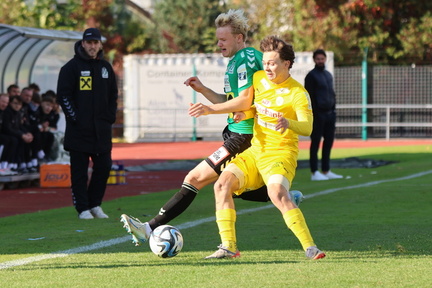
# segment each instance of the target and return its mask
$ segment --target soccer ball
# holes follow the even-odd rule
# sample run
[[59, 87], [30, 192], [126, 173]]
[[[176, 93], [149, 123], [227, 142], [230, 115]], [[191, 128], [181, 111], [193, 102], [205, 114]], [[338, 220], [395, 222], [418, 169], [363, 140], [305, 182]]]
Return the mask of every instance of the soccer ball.
[[160, 257], [164, 258], [168, 258], [176, 256], [181, 250], [183, 246], [183, 237], [179, 230], [175, 227], [168, 225], [161, 225], [152, 231], [150, 235], [149, 242], [150, 248], [154, 254]]

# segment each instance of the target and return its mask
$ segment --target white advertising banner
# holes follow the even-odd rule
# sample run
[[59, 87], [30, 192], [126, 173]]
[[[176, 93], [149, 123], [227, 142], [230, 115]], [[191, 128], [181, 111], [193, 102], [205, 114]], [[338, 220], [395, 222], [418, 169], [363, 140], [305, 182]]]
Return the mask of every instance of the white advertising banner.
[[[223, 129], [226, 125], [226, 115], [212, 115], [204, 116], [194, 119], [188, 115], [187, 110], [191, 102], [210, 103], [205, 97], [184, 84], [185, 80], [194, 75], [198, 76], [203, 84], [218, 93], [223, 93], [223, 82], [225, 70], [228, 60], [219, 54], [152, 54], [148, 55], [129, 55], [124, 57], [124, 134], [126, 142], [175, 141], [188, 141], [196, 139], [222, 140], [221, 135]], [[312, 59], [312, 52], [298, 52], [296, 56], [295, 62], [291, 72], [292, 77], [303, 84], [305, 75], [315, 66]], [[333, 74], [333, 53], [327, 52], [327, 69]]]

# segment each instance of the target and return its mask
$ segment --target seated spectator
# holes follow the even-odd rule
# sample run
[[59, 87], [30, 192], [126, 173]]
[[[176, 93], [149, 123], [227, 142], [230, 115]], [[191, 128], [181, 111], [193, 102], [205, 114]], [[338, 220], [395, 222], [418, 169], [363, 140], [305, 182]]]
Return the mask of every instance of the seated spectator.
[[24, 87], [21, 92], [20, 97], [22, 101], [22, 106], [21, 111], [23, 122], [26, 127], [27, 131], [33, 135], [33, 140], [31, 143], [31, 162], [32, 167], [38, 167], [40, 160], [44, 159], [45, 155], [42, 148], [42, 144], [40, 130], [38, 126], [40, 121], [39, 116], [39, 112], [38, 108], [40, 104], [40, 98], [39, 94], [35, 94], [31, 88], [27, 87]]
[[[50, 96], [54, 98], [55, 100], [55, 104], [53, 109], [58, 115], [59, 113], [59, 119], [57, 123], [57, 130], [60, 134], [61, 131], [61, 137], [63, 138], [65, 130], [66, 125], [66, 121], [64, 113], [62, 110], [61, 106], [57, 103], [57, 97], [56, 93], [52, 90], [48, 90], [44, 95], [45, 96]], [[64, 150], [63, 150], [63, 151], [67, 152]]]
[[4, 93], [0, 94], [0, 156], [0, 175], [2, 176], [18, 174], [10, 169], [17, 167], [17, 163], [13, 163], [16, 159], [16, 149], [18, 144], [18, 140], [14, 137], [9, 135], [6, 135], [3, 131], [2, 127], [4, 110], [8, 107], [9, 101], [9, 95]]
[[53, 152], [54, 138], [55, 140], [54, 134], [57, 130], [57, 123], [59, 119], [59, 114], [54, 110], [55, 104], [55, 99], [50, 96], [43, 96], [39, 110], [39, 114], [40, 122], [39, 126], [41, 133], [41, 138], [42, 148], [45, 154], [45, 160], [50, 161], [54, 161], [57, 157]]
[[10, 84], [12, 85], [9, 85], [7, 89], [7, 93], [9, 96], [10, 97], [15, 96], [19, 96], [20, 94], [20, 90], [19, 86], [15, 84]]
[[3, 113], [3, 121], [2, 126], [3, 130], [6, 135], [14, 136], [17, 140], [17, 153], [16, 158], [17, 168], [14, 169], [20, 173], [36, 172], [37, 170], [31, 161], [31, 143], [33, 142], [34, 138], [32, 134], [23, 123], [23, 120], [21, 111], [22, 105], [22, 101], [20, 96], [12, 96], [9, 105]]
[[61, 109], [61, 106], [56, 102], [57, 97], [56, 93], [52, 90], [47, 90], [42, 96], [43, 99], [48, 96], [54, 99], [54, 103], [53, 112], [56, 116], [56, 130], [54, 133], [54, 143], [51, 151], [51, 155], [49, 155], [48, 159], [52, 159], [52, 161], [65, 162], [70, 162], [69, 152], [65, 150], [63, 145], [65, 128], [66, 123], [65, 116]]
[[[38, 125], [40, 121], [39, 116], [40, 118], [40, 109], [39, 109], [41, 102], [41, 96], [37, 93], [33, 92], [32, 97], [30, 102], [28, 102], [28, 110], [27, 108], [28, 120], [29, 124], [32, 125], [36, 126]], [[22, 100], [24, 101], [23, 97]]]
[[40, 89], [39, 85], [35, 83], [30, 83], [32, 84], [29, 84], [28, 88], [32, 89], [34, 94], [40, 94]]

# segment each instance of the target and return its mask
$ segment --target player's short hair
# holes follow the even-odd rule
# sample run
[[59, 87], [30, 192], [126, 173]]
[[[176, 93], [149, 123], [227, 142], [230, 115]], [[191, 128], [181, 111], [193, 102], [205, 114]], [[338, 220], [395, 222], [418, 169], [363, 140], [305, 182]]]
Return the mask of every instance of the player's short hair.
[[223, 13], [218, 16], [215, 21], [216, 28], [218, 28], [225, 27], [230, 25], [232, 34], [240, 34], [243, 36], [243, 40], [246, 41], [248, 29], [249, 29], [249, 26], [247, 22], [248, 21], [246, 17], [244, 15], [244, 11], [240, 9], [236, 10], [230, 9], [227, 13]]
[[316, 56], [319, 55], [323, 55], [324, 57], [328, 57], [327, 56], [324, 50], [322, 49], [318, 49], [314, 51], [313, 54], [313, 58], [314, 60]]
[[260, 48], [262, 52], [269, 52], [273, 51], [279, 53], [279, 55], [280, 59], [290, 61], [290, 66], [289, 68], [291, 69], [293, 65], [295, 57], [293, 46], [287, 43], [283, 40], [277, 36], [272, 35], [267, 37], [262, 40], [260, 44]]

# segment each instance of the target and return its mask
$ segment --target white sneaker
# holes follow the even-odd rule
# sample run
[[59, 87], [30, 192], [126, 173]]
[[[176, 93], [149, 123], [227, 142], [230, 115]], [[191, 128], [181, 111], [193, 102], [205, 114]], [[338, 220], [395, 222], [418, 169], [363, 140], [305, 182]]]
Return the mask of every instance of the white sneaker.
[[329, 180], [330, 178], [318, 171], [315, 171], [313, 175], [312, 173], [311, 180], [312, 181], [318, 181]]
[[330, 171], [329, 171], [325, 174], [324, 175], [329, 179], [342, 179], [343, 177], [344, 176], [340, 175], [334, 173]]
[[84, 220], [94, 219], [94, 217], [91, 213], [90, 210], [86, 210], [82, 212], [81, 212], [78, 217], [80, 218], [78, 219], [86, 219]]
[[17, 175], [18, 173], [8, 168], [3, 168], [5, 169], [0, 169], [0, 176], [8, 176]]
[[95, 217], [93, 218], [109, 218], [109, 216], [105, 214], [100, 206], [96, 206], [96, 207], [90, 209], [91, 214]]
[[151, 227], [150, 226], [147, 222], [143, 223], [136, 218], [130, 217], [125, 214], [122, 214], [119, 221], [123, 223], [123, 228], [125, 228], [128, 234], [129, 233], [132, 237], [132, 242], [136, 245], [134, 246], [139, 246], [148, 240], [152, 231]]

